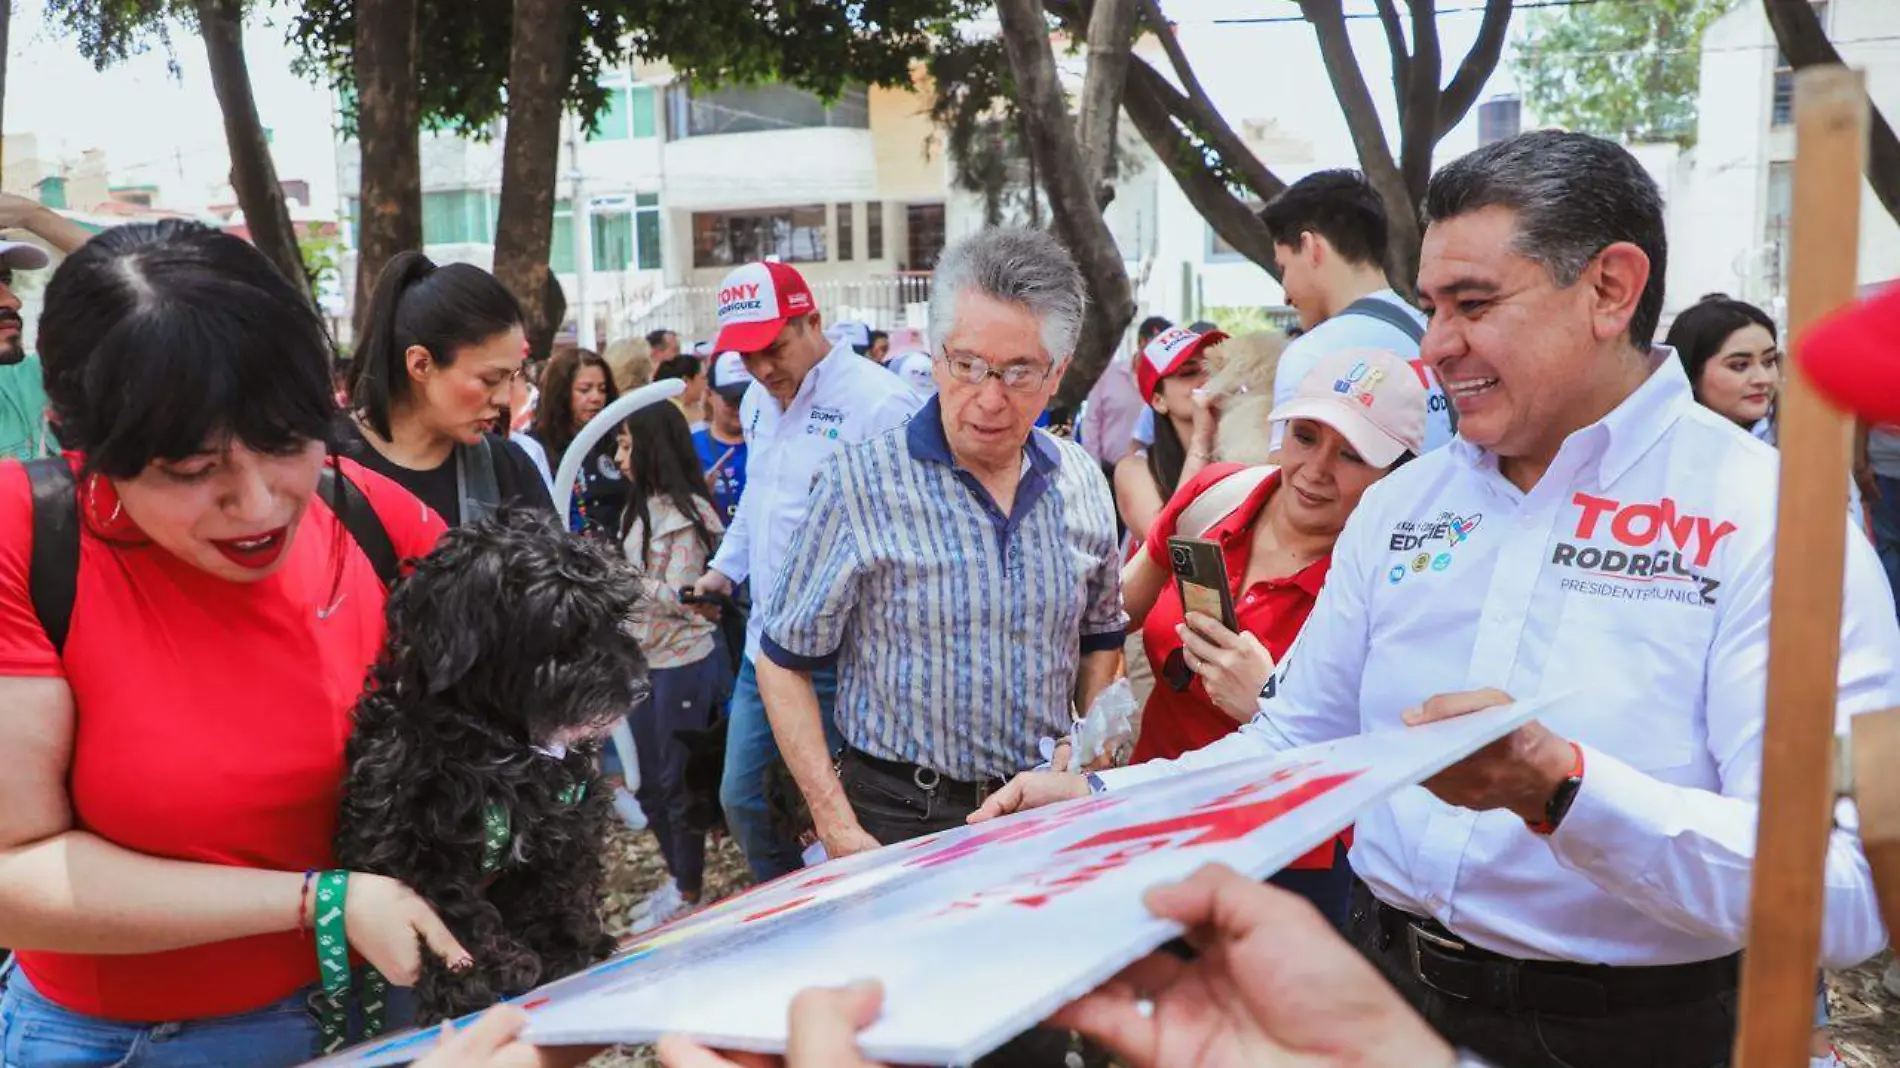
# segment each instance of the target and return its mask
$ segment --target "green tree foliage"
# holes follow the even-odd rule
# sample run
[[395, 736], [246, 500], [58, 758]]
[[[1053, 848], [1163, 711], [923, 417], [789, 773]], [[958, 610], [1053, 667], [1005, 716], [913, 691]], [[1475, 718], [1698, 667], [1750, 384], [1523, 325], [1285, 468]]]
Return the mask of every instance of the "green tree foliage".
[[[677, 73], [706, 85], [783, 81], [832, 98], [850, 85], [909, 85], [913, 63], [929, 56], [940, 32], [987, 6], [972, 0], [856, 0], [822, 3], [794, 0], [579, 0], [571, 26], [571, 57], [565, 106], [591, 127], [608, 104], [600, 76], [631, 56], [668, 63]], [[423, 123], [476, 138], [486, 138], [504, 116], [513, 0], [419, 0], [418, 77]], [[293, 21], [289, 39], [303, 50], [302, 70], [328, 79], [351, 97], [354, 0], [303, 0]], [[154, 3], [160, 0], [94, 0], [98, 2]]]
[[1701, 39], [1708, 25], [1734, 7], [1737, 0], [1644, 0], [1636, 3], [1597, 3], [1532, 13], [1515, 53], [1515, 72], [1528, 106], [1541, 121], [1630, 142], [1674, 142], [1686, 146], [1694, 143]]

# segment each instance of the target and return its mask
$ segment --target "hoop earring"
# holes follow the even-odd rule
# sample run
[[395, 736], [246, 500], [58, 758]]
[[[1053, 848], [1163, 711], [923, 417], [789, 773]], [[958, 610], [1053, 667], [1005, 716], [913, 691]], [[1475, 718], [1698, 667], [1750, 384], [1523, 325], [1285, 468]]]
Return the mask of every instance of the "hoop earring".
[[105, 529], [114, 523], [121, 517], [123, 508], [122, 500], [115, 499], [115, 506], [111, 515], [102, 523], [96, 515], [96, 490], [99, 476], [95, 473], [89, 477], [87, 491], [87, 510], [96, 525]]

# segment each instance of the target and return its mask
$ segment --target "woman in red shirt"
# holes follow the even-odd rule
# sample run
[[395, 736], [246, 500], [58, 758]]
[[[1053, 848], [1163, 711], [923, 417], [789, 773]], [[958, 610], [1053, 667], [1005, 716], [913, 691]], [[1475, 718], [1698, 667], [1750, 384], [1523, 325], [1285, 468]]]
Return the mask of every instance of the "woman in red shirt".
[[[7, 1065], [276, 1066], [303, 1062], [318, 1050], [310, 999], [318, 981], [309, 872], [329, 868], [350, 712], [383, 637], [384, 590], [373, 567], [316, 488], [329, 463], [368, 499], [401, 557], [427, 552], [442, 522], [394, 484], [348, 462], [327, 460], [325, 442], [337, 409], [328, 383], [329, 339], [309, 300], [247, 242], [195, 225], [170, 221], [108, 230], [74, 253], [51, 279], [38, 335], [48, 397], [72, 476], [70, 498], [48, 502], [79, 525], [76, 585], [64, 644], [56, 649], [39, 615], [51, 600], [33, 564], [34, 508], [26, 469], [0, 463], [0, 754], [0, 943], [18, 950], [0, 998], [0, 1057]], [[419, 971], [419, 936], [452, 965], [468, 957], [426, 904], [398, 881], [355, 874], [343, 905], [348, 943], [399, 986]]]
[[[1338, 535], [1367, 487], [1421, 451], [1427, 394], [1410, 366], [1399, 355], [1384, 350], [1349, 350], [1327, 355], [1302, 382], [1294, 398], [1275, 408], [1268, 419], [1289, 424], [1276, 472], [1223, 463], [1208, 466], [1182, 487], [1157, 516], [1143, 550], [1124, 570], [1124, 604], [1133, 625], [1139, 626], [1156, 683], [1142, 711], [1134, 761], [1180, 757], [1236, 730], [1254, 715], [1276, 663], [1284, 659], [1318, 598]], [[1207, 538], [1221, 545], [1240, 633], [1198, 613], [1187, 618], [1171, 575], [1168, 541], [1175, 536]], [[1341, 838], [1300, 859], [1273, 881], [1304, 895], [1343, 928], [1351, 889]], [[1213, 509], [1192, 506], [1210, 490], [1236, 500]], [[1205, 529], [1181, 529], [1184, 512]], [[1243, 498], [1234, 489], [1251, 485]]]

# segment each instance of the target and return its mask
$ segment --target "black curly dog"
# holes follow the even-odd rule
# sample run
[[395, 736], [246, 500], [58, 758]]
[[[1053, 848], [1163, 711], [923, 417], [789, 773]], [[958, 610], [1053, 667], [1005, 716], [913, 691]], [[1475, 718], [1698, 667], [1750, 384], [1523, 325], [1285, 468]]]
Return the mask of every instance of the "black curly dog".
[[[459, 1016], [589, 966], [613, 951], [601, 916], [602, 858], [612, 807], [592, 757], [599, 740], [645, 691], [648, 667], [625, 625], [640, 598], [640, 577], [625, 561], [539, 516], [516, 511], [450, 531], [389, 596], [387, 641], [356, 710], [335, 847], [341, 867], [398, 878], [426, 899], [473, 958], [474, 968], [455, 974], [425, 948], [416, 993], [421, 1024]], [[510, 835], [504, 848], [485, 847], [485, 821], [504, 818]]]

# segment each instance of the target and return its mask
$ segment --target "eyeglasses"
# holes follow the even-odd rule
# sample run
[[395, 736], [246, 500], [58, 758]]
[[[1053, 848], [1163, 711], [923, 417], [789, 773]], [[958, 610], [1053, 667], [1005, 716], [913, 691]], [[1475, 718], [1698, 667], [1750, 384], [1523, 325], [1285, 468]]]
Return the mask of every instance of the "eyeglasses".
[[997, 369], [980, 358], [943, 353], [939, 358], [947, 365], [953, 380], [980, 387], [989, 377], [996, 377], [1008, 391], [1020, 393], [1033, 393], [1043, 385], [1054, 370], [1054, 366], [1038, 367], [1025, 364], [1013, 364]]

